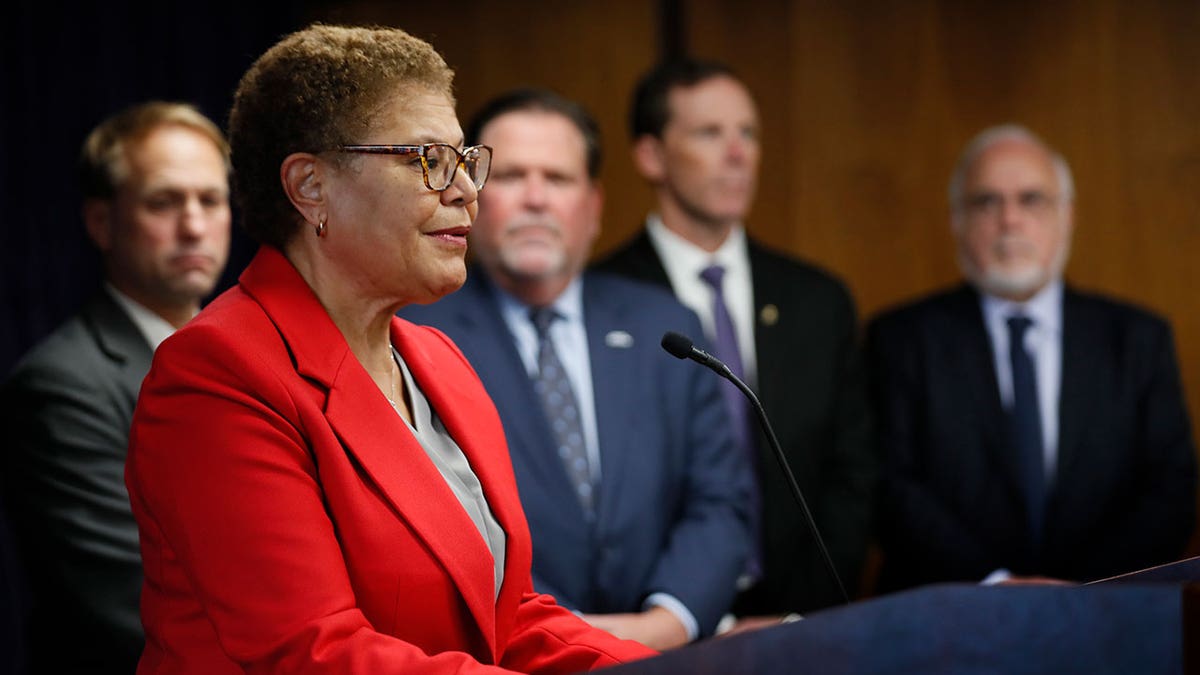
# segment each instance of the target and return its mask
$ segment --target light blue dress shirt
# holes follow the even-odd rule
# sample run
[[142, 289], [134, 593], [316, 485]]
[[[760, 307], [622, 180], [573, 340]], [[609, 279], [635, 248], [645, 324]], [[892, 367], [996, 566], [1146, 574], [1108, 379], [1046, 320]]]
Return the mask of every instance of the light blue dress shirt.
[[[592, 484], [598, 485], [601, 475], [598, 434], [595, 410], [593, 384], [582, 301], [582, 280], [577, 276], [551, 305], [563, 319], [551, 323], [549, 337], [568, 377], [580, 409], [580, 415]], [[496, 291], [502, 316], [509, 329], [528, 375], [534, 379], [538, 374], [538, 339], [536, 330], [530, 318], [531, 307], [496, 286]]]
[[[579, 404], [592, 483], [598, 485], [602, 477], [593, 385], [582, 297], [583, 279], [577, 276], [551, 305], [563, 318], [550, 324], [549, 337], [569, 379]], [[498, 287], [494, 287], [501, 315], [514, 339], [517, 350], [528, 375], [532, 378], [538, 375], [537, 353], [538, 349], [537, 332], [530, 318], [531, 307]], [[674, 596], [664, 593], [651, 593], [645, 601], [642, 608], [660, 606], [671, 612], [683, 625], [691, 642], [699, 635], [699, 626], [692, 612]]]

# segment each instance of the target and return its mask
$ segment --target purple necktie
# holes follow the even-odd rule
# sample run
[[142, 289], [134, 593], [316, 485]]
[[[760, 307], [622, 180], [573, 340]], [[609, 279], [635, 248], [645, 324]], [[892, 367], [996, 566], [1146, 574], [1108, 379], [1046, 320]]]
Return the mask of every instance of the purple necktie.
[[[745, 571], [756, 579], [761, 577], [761, 505], [757, 479], [757, 455], [755, 437], [751, 424], [749, 404], [744, 395], [732, 382], [722, 379], [721, 389], [729, 415], [735, 442], [739, 450], [745, 453], [754, 478], [750, 490], [750, 522], [754, 546]], [[712, 309], [714, 330], [713, 345], [714, 355], [728, 366], [733, 375], [744, 381], [744, 369], [734, 326], [723, 296], [723, 278], [726, 271], [722, 266], [715, 264], [703, 269], [698, 276], [711, 287], [713, 295]]]

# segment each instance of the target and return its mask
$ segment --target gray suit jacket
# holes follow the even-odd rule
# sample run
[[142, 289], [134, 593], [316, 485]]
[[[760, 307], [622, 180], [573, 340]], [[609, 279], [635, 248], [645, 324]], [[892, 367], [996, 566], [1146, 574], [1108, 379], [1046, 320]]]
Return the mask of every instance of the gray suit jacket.
[[3, 461], [4, 497], [31, 590], [30, 661], [34, 672], [133, 672], [144, 642], [138, 608], [142, 576], [137, 532], [123, 478], [129, 428], [140, 385], [151, 364], [152, 350], [125, 311], [103, 290], [77, 315], [58, 328], [20, 361], [0, 392], [0, 409], [9, 437]]

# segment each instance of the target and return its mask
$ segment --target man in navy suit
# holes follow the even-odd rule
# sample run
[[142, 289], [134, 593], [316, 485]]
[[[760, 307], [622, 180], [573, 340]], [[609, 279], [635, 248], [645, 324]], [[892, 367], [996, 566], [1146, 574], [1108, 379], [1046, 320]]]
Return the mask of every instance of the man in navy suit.
[[1087, 581], [1170, 561], [1182, 553], [1194, 523], [1196, 462], [1170, 327], [1165, 320], [1136, 307], [1072, 288], [1062, 280], [1072, 233], [1073, 184], [1067, 161], [1024, 128], [1010, 125], [985, 130], [966, 147], [953, 173], [949, 191], [952, 226], [960, 265], [968, 283], [885, 313], [870, 325], [868, 343], [886, 460], [882, 506], [884, 559], [881, 587], [893, 589], [940, 581], [1044, 577]]
[[533, 579], [538, 591], [549, 593], [599, 627], [661, 650], [712, 633], [731, 602], [749, 551], [747, 500], [750, 476], [745, 457], [735, 451], [715, 374], [672, 358], [658, 347], [665, 330], [699, 335], [698, 318], [661, 290], [626, 280], [583, 272], [601, 218], [599, 133], [595, 123], [580, 106], [547, 91], [519, 89], [488, 103], [467, 128], [467, 142], [493, 146], [495, 158], [470, 240], [478, 262], [461, 290], [430, 306], [405, 308], [403, 317], [442, 328], [457, 344], [478, 372], [501, 414], [534, 544]]

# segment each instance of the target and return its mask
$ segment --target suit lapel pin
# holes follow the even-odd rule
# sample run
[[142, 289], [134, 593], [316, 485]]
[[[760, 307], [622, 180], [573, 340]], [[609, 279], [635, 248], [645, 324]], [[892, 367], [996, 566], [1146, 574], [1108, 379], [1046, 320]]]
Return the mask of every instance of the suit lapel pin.
[[634, 342], [633, 336], [623, 330], [615, 330], [608, 332], [605, 336], [605, 343], [607, 347], [624, 349], [632, 347]]
[[766, 326], [773, 326], [778, 322], [779, 316], [779, 311], [776, 305], [772, 304], [765, 304], [760, 311], [760, 322]]

